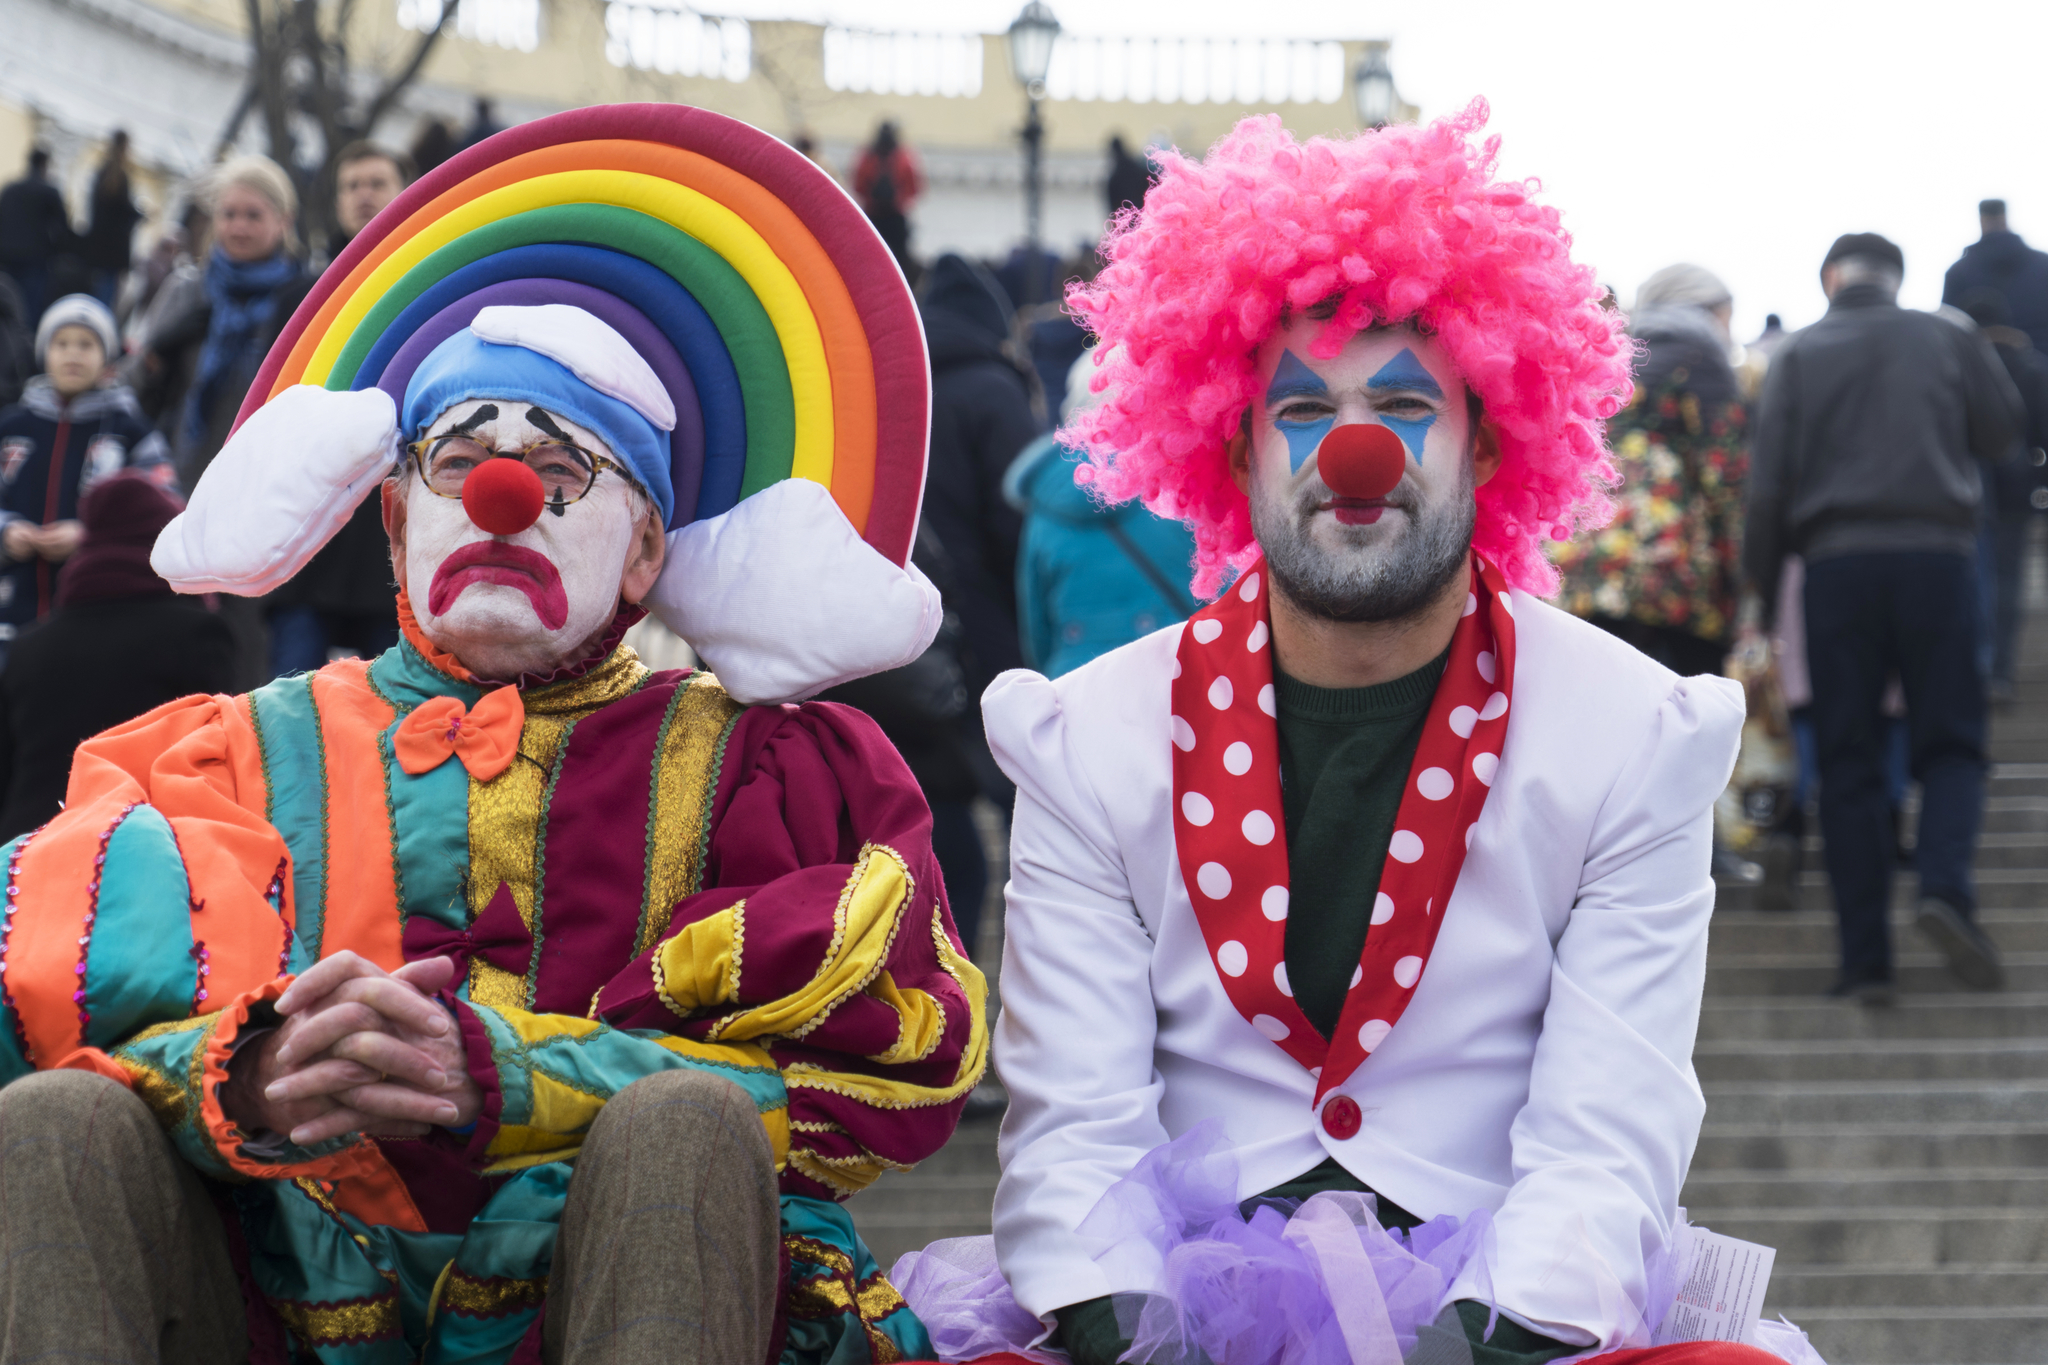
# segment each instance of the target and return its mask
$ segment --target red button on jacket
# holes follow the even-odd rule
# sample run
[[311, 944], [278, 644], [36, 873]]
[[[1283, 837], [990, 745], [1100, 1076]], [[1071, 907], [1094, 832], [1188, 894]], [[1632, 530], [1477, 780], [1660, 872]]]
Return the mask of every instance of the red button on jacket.
[[1349, 1096], [1340, 1094], [1331, 1098], [1325, 1105], [1322, 1112], [1322, 1123], [1325, 1130], [1330, 1136], [1338, 1140], [1348, 1140], [1358, 1133], [1362, 1125], [1362, 1115], [1358, 1104]]

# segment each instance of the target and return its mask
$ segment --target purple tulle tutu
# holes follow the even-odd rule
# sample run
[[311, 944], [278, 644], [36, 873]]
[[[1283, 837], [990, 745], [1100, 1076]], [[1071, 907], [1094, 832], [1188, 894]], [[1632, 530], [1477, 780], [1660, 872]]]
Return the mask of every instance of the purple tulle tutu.
[[[1135, 1343], [1128, 1360], [1236, 1365], [1399, 1365], [1438, 1316], [1447, 1288], [1470, 1266], [1483, 1273], [1491, 1226], [1488, 1212], [1431, 1219], [1406, 1234], [1381, 1228], [1373, 1195], [1326, 1191], [1309, 1199], [1237, 1201], [1237, 1164], [1215, 1123], [1205, 1123], [1149, 1154], [1105, 1194], [1078, 1229], [1111, 1283], [1153, 1285], [1153, 1292], [1113, 1296], [1120, 1329]], [[1046, 1328], [1015, 1301], [996, 1264], [992, 1238], [944, 1240], [897, 1260], [890, 1278], [923, 1322], [942, 1361], [966, 1361], [1005, 1350], [1052, 1365], [1065, 1365], [1065, 1354], [1037, 1345]], [[1795, 1327], [1767, 1322], [1756, 1343], [1797, 1365], [1824, 1365]], [[1652, 1312], [1660, 1320], [1676, 1292], [1675, 1275], [1660, 1261], [1649, 1266]], [[1647, 1344], [1658, 1323], [1639, 1319], [1626, 1336], [1585, 1353]]]

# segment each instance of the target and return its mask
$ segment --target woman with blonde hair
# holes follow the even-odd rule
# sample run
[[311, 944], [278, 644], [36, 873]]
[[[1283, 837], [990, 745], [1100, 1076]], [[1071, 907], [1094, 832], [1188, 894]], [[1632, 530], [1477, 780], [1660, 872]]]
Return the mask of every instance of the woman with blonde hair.
[[253, 155], [233, 158], [216, 167], [207, 178], [204, 195], [211, 212], [213, 245], [205, 267], [206, 301], [204, 333], [192, 386], [186, 401], [178, 444], [187, 486], [194, 482], [220, 446], [248, 385], [273, 339], [312, 283], [302, 267], [296, 225], [299, 198], [286, 172], [269, 158]]
[[[210, 217], [210, 247], [203, 264], [203, 290], [194, 290], [188, 306], [165, 315], [144, 340], [146, 370], [153, 374], [190, 375], [190, 383], [178, 408], [159, 419], [173, 443], [182, 484], [192, 488], [224, 441], [241, 402], [269, 348], [313, 283], [303, 266], [296, 224], [299, 197], [286, 171], [268, 157], [235, 156], [213, 168], [195, 190]], [[241, 598], [223, 611], [237, 637], [237, 688], [256, 687], [271, 676], [261, 608]]]

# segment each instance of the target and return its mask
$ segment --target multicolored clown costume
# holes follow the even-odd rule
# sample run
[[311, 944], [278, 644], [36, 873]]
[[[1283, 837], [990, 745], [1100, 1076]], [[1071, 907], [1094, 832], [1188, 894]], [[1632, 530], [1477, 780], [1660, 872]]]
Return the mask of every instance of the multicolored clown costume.
[[[184, 590], [260, 591], [304, 562], [440, 416], [475, 400], [552, 414], [601, 437], [619, 476], [670, 528], [665, 572], [649, 596], [722, 672], [650, 672], [620, 639], [645, 612], [621, 603], [581, 656], [544, 675], [487, 681], [431, 639], [421, 622], [447, 609], [442, 575], [399, 596], [403, 642], [376, 660], [344, 660], [239, 697], [188, 697], [81, 747], [63, 814], [9, 846], [0, 949], [0, 1076], [60, 1067], [98, 1071], [143, 1098], [190, 1166], [219, 1183], [249, 1295], [255, 1356], [348, 1362], [536, 1360], [556, 1231], [585, 1137], [609, 1100], [642, 1076], [689, 1068], [730, 1080], [756, 1109], [779, 1175], [783, 1283], [773, 1340], [783, 1362], [917, 1359], [929, 1343], [856, 1235], [841, 1201], [942, 1145], [986, 1063], [985, 986], [951, 926], [922, 797], [904, 764], [864, 715], [798, 697], [922, 650], [936, 624], [936, 593], [902, 561], [921, 483], [923, 354], [909, 301], [862, 284], [871, 311], [816, 309], [854, 332], [759, 365], [777, 332], [728, 352], [670, 344], [686, 284], [642, 260], [568, 241], [552, 257], [481, 255], [499, 278], [377, 336], [386, 389], [289, 387], [251, 412], [156, 551], [156, 567]], [[296, 974], [345, 949], [385, 969], [445, 956], [457, 966], [446, 1001], [483, 1106], [472, 1127], [402, 1141], [351, 1134], [306, 1146], [237, 1128], [221, 1093], [244, 1037], [278, 1024], [275, 1002]], [[650, 167], [687, 160], [794, 240], [801, 215], [737, 171], [672, 145], [709, 136], [761, 175], [801, 177], [802, 158], [750, 129], [696, 111], [623, 108], [600, 116], [671, 141], [615, 143]], [[447, 199], [509, 163], [502, 149], [459, 158], [409, 191], [336, 263], [278, 347], [294, 356], [410, 233], [446, 235]], [[739, 275], [676, 225], [651, 218], [634, 231], [730, 286]], [[520, 530], [552, 523], [535, 487], [533, 507], [510, 518], [462, 495], [492, 554]], [[878, 258], [811, 177], [798, 207], [837, 225], [841, 268]], [[577, 147], [589, 112], [518, 130], [519, 147]], [[795, 318], [791, 295], [727, 289], [712, 306]], [[814, 238], [792, 267], [816, 291], [832, 258]], [[880, 371], [916, 409], [878, 420]], [[679, 182], [663, 191], [713, 224], [718, 206]], [[831, 483], [788, 477], [791, 446]], [[548, 262], [616, 285], [517, 271]], [[867, 388], [838, 364], [857, 352]]]

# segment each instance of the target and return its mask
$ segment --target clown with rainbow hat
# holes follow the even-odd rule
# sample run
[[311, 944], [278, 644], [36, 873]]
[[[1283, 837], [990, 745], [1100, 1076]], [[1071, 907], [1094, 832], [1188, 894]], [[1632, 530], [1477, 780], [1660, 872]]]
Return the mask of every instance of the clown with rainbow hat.
[[[37, 1253], [0, 1272], [10, 1352], [216, 1362], [875, 1362], [929, 1357], [930, 1340], [857, 1236], [843, 1201], [943, 1144], [986, 1063], [985, 986], [951, 924], [922, 795], [900, 757], [860, 712], [804, 700], [831, 685], [915, 659], [938, 629], [938, 594], [906, 559], [922, 485], [927, 399], [922, 337], [900, 273], [856, 207], [803, 157], [753, 129], [695, 109], [626, 105], [540, 120], [468, 150], [401, 195], [335, 262], [284, 331], [229, 442], [156, 544], [152, 565], [181, 592], [259, 595], [288, 580], [372, 497], [389, 533], [403, 640], [384, 655], [280, 679], [249, 695], [184, 698], [82, 745], [61, 815], [0, 850], [0, 1182], [36, 1190]], [[694, 644], [708, 671], [650, 672], [621, 637], [650, 611]]]

